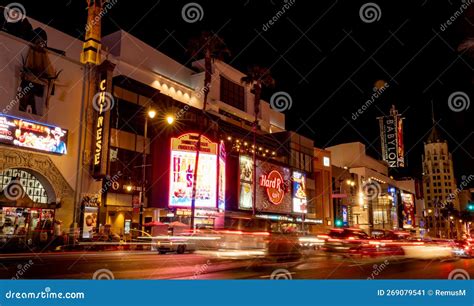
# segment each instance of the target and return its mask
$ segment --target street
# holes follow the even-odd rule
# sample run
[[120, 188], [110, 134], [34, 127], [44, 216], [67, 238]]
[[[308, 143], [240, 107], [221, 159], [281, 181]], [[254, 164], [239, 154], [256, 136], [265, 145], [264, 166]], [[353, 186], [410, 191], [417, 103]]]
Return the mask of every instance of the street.
[[465, 270], [470, 276], [474, 275], [474, 260], [470, 259], [435, 260], [415, 260], [398, 257], [362, 258], [346, 258], [318, 253], [308, 255], [296, 262], [276, 262], [260, 259], [223, 259], [203, 253], [187, 254], [173, 254], [159, 255], [152, 251], [131, 252], [117, 251], [103, 252], [77, 252], [32, 254], [13, 254], [0, 256], [0, 279], [151, 279], [368, 279], [447, 279], [450, 272], [456, 269]]

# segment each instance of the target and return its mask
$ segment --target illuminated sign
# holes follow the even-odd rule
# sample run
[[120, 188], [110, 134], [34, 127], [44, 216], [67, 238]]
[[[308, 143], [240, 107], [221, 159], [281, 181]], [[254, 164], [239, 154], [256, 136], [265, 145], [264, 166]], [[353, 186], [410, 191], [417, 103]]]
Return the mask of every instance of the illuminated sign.
[[293, 212], [300, 213], [307, 213], [307, 205], [306, 182], [306, 176], [304, 173], [297, 171], [293, 171], [293, 175], [292, 179], [293, 181]]
[[268, 175], [264, 174], [260, 176], [259, 185], [266, 188], [267, 195], [270, 202], [275, 205], [279, 205], [283, 199], [285, 194], [285, 190], [283, 184], [284, 184], [284, 180], [281, 174], [277, 170], [272, 170]]
[[219, 146], [219, 164], [218, 195], [218, 208], [222, 210], [225, 210], [225, 186], [226, 182], [225, 178], [226, 156], [225, 146], [223, 141], [222, 140]]
[[326, 167], [330, 167], [330, 158], [325, 156], [323, 158], [323, 165]]
[[405, 167], [404, 158], [403, 129], [403, 118], [395, 112], [389, 116], [379, 117], [380, 135], [381, 139], [382, 153], [383, 160], [385, 160], [389, 165], [389, 167]]
[[254, 167], [252, 158], [248, 156], [244, 155], [239, 155], [239, 172], [240, 170], [239, 177], [240, 177], [239, 182], [240, 186], [239, 191], [240, 189], [239, 196], [239, 208], [244, 209], [251, 209], [253, 200], [253, 175]]
[[414, 198], [413, 194], [401, 192], [401, 197], [403, 208], [402, 207], [403, 224], [403, 228], [413, 228], [415, 225], [415, 215]]
[[94, 176], [100, 176], [101, 168], [102, 157], [103, 145], [103, 139], [104, 125], [105, 115], [106, 109], [104, 108], [106, 105], [106, 88], [107, 80], [102, 78], [99, 85], [99, 96], [97, 106], [98, 106], [97, 117], [95, 128], [95, 145], [93, 151], [94, 156], [93, 163], [93, 170]]
[[[176, 138], [171, 138], [171, 154], [170, 177], [169, 206], [174, 207], [191, 207], [192, 193], [193, 188], [196, 153], [196, 146], [199, 134], [189, 133]], [[201, 148], [200, 152], [196, 186], [196, 196], [195, 203], [196, 207], [202, 207], [215, 208], [217, 203], [217, 144], [212, 142], [204, 136], [201, 136]]]
[[256, 170], [256, 177], [258, 178], [258, 182], [256, 192], [256, 202], [255, 207], [257, 211], [262, 212], [287, 213], [292, 213], [292, 204], [291, 185], [292, 181], [291, 172], [288, 168], [271, 163], [258, 160]]
[[68, 131], [56, 126], [49, 125], [11, 116], [4, 115], [0, 115], [0, 143], [26, 148], [33, 149], [45, 152], [61, 154], [62, 155], [67, 154], [67, 145]]

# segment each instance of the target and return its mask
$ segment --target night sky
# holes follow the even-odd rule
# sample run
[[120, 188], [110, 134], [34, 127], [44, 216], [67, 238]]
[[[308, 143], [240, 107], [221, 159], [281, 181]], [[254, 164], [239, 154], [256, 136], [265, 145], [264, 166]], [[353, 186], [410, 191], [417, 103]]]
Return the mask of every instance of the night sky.
[[[242, 71], [252, 64], [270, 67], [277, 82], [276, 88], [265, 90], [264, 97], [267, 101], [275, 91], [285, 91], [292, 97], [292, 108], [286, 112], [288, 129], [297, 131], [315, 140], [315, 145], [322, 148], [344, 142], [360, 141], [366, 144], [370, 155], [380, 158], [380, 148], [377, 116], [387, 115], [393, 103], [405, 118], [405, 140], [408, 167], [412, 174], [420, 177], [423, 143], [431, 128], [431, 104], [433, 102], [438, 129], [447, 141], [454, 158], [455, 172], [459, 184], [462, 176], [474, 173], [473, 105], [454, 111], [449, 108], [448, 97], [455, 91], [465, 92], [473, 103], [473, 74], [474, 61], [467, 51], [462, 54], [457, 51], [459, 44], [468, 37], [474, 37], [474, 3], [450, 25], [441, 26], [461, 8], [463, 1], [447, 0], [373, 1], [380, 9], [375, 19], [368, 23], [361, 19], [359, 11], [367, 1], [333, 1], [271, 0], [213, 1], [196, 0], [203, 10], [202, 19], [190, 24], [182, 18], [182, 8], [190, 1], [140, 1], [119, 0], [105, 17], [103, 33], [107, 34], [121, 28], [189, 67], [189, 55], [186, 51], [187, 41], [204, 30], [214, 31], [225, 40], [233, 55], [225, 60]], [[27, 15], [82, 39], [86, 18], [86, 1], [74, 0], [35, 1], [19, 1], [25, 6]], [[379, 98], [355, 121], [351, 116], [372, 96], [376, 80], [384, 80], [390, 85]], [[280, 10], [286, 2], [290, 7], [275, 23], [264, 29], [264, 25]], [[4, 5], [10, 1], [0, 1]]]

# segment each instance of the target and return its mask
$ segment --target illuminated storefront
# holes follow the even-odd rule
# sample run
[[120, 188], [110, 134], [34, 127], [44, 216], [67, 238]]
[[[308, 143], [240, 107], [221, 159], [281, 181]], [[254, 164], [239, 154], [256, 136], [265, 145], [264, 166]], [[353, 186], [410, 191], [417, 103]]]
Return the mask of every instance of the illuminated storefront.
[[0, 172], [0, 190], [2, 190], [0, 197], [0, 238], [15, 239], [19, 242], [27, 242], [28, 239], [32, 243], [45, 242], [53, 236], [56, 203], [52, 203], [47, 191], [48, 187], [43, 185], [32, 173], [21, 169], [10, 169]]

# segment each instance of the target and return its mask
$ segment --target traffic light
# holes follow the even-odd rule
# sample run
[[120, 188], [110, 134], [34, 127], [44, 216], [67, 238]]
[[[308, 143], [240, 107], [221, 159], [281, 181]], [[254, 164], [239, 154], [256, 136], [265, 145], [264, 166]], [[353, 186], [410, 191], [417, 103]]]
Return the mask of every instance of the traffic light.
[[474, 211], [474, 203], [469, 203], [467, 206], [467, 210], [470, 211]]
[[343, 225], [343, 221], [340, 219], [336, 219], [335, 222], [335, 226], [338, 227], [342, 227]]

